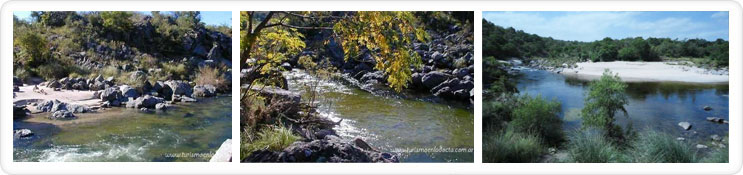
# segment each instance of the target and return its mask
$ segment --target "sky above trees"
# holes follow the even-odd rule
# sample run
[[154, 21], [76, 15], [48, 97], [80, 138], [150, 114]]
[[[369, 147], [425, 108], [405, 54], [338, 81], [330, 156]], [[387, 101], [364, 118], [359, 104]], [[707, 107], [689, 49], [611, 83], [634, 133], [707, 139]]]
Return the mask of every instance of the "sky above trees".
[[[201, 11], [201, 21], [205, 23], [207, 25], [224, 25], [230, 27], [231, 27], [232, 23], [232, 16], [230, 11]], [[12, 13], [20, 19], [25, 20], [30, 20], [31, 16], [30, 18], [31, 11], [15, 11]], [[139, 11], [141, 13], [150, 15], [150, 11]]]
[[562, 40], [593, 41], [609, 37], [616, 39], [631, 37], [663, 37], [683, 40], [699, 38], [712, 41], [720, 38], [728, 40], [728, 29], [729, 23], [727, 11], [713, 12], [704, 11], [684, 12], [643, 12], [637, 11], [629, 12], [572, 12], [550, 11], [539, 12], [519, 11], [509, 11], [505, 12], [483, 12], [483, 18], [499, 26], [510, 27], [530, 33]]

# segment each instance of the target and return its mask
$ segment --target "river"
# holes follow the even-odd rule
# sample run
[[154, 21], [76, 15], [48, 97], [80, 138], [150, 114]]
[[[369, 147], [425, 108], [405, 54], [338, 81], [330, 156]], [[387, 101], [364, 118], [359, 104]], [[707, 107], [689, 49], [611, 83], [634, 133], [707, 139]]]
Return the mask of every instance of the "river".
[[[697, 143], [702, 143], [709, 140], [711, 135], [716, 134], [724, 137], [728, 132], [728, 125], [706, 121], [706, 117], [718, 117], [728, 120], [729, 97], [728, 84], [707, 84], [672, 82], [629, 82], [626, 91], [630, 102], [625, 107], [628, 113], [627, 117], [621, 114], [617, 116], [617, 123], [625, 127], [630, 125], [636, 130], [642, 132], [651, 130], [668, 133], [674, 136], [683, 137]], [[585, 94], [588, 89], [589, 82], [572, 77], [568, 77], [547, 71], [525, 68], [517, 78], [517, 87], [521, 94], [528, 94], [532, 96], [540, 95], [546, 99], [554, 99], [562, 103], [562, 111], [560, 115], [564, 121], [564, 131], [569, 132], [580, 128], [580, 111], [583, 107]], [[678, 122], [688, 122], [693, 125], [691, 131], [686, 131], [678, 126]], [[705, 111], [703, 106], [710, 106], [713, 110]]]
[[316, 83], [319, 103], [318, 110], [319, 114], [334, 121], [344, 120], [334, 128], [343, 139], [350, 140], [359, 137], [381, 151], [396, 153], [402, 162], [473, 162], [474, 156], [472, 149], [474, 145], [473, 135], [474, 119], [473, 110], [461, 104], [444, 104], [425, 99], [431, 97], [409, 98], [404, 98], [392, 96], [374, 95], [355, 86], [336, 80], [322, 80], [308, 74], [301, 70], [295, 69], [284, 73], [291, 91], [301, 92], [303, 101], [308, 100], [309, 87]]
[[[212, 155], [226, 139], [231, 138], [231, 128], [232, 124], [231, 115], [231, 96], [204, 98], [200, 102], [187, 104], [182, 103], [169, 108], [166, 112], [144, 113], [135, 109], [121, 108], [111, 108], [102, 112], [94, 113], [78, 114], [79, 117], [100, 118], [100, 120], [62, 125], [54, 125], [43, 122], [14, 121], [14, 128], [30, 128], [34, 133], [30, 138], [14, 139], [13, 155], [14, 161], [27, 162], [46, 161], [57, 162], [61, 161], [76, 162], [133, 162], [140, 161], [144, 162], [157, 161], [208, 161]], [[34, 121], [42, 120], [49, 120], [44, 118], [48, 113], [35, 116]]]

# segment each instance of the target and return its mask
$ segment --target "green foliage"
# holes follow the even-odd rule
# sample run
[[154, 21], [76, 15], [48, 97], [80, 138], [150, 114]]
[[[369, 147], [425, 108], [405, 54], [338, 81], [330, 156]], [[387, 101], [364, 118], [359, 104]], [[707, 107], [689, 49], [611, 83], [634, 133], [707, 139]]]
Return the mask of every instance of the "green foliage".
[[651, 131], [641, 135], [638, 141], [633, 144], [634, 150], [633, 152], [636, 162], [651, 163], [686, 163], [697, 162], [697, 155], [696, 148], [694, 148], [688, 143], [684, 141], [679, 141], [670, 135], [658, 132]]
[[290, 145], [301, 138], [301, 137], [293, 135], [291, 130], [283, 127], [266, 127], [257, 134], [257, 138], [251, 140], [247, 138], [251, 137], [244, 134], [251, 132], [249, 131], [243, 131], [245, 139], [241, 142], [241, 147], [240, 151], [243, 158], [247, 157], [255, 151], [261, 150], [278, 151], [282, 150]]
[[595, 129], [585, 129], [572, 134], [566, 147], [566, 152], [568, 153], [567, 162], [590, 163], [607, 163], [626, 162], [626, 158], [624, 154], [609, 141], [605, 139], [605, 134], [601, 130]]
[[24, 32], [14, 41], [14, 45], [20, 47], [20, 53], [16, 56], [18, 56], [17, 62], [21, 63], [24, 67], [28, 68], [37, 67], [41, 65], [46, 64], [49, 60], [50, 55], [46, 39], [42, 38], [42, 36], [36, 33], [32, 32]]
[[57, 27], [65, 25], [66, 19], [70, 16], [75, 15], [75, 11], [52, 11], [48, 12], [37, 12], [39, 22], [44, 25], [47, 26], [53, 27]]
[[521, 105], [517, 106], [512, 113], [512, 120], [509, 125], [524, 133], [533, 133], [538, 136], [547, 144], [551, 146], [556, 146], [565, 139], [562, 130], [562, 121], [559, 116], [561, 109], [561, 103], [555, 100], [548, 101], [541, 98], [541, 96], [531, 97], [527, 95], [523, 95], [519, 100]]
[[557, 40], [549, 37], [543, 37], [512, 28], [503, 28], [483, 19], [483, 57], [491, 56], [497, 59], [509, 59], [513, 57], [524, 59], [545, 58], [567, 62], [566, 60], [578, 59], [582, 61], [613, 61], [617, 60], [632, 61], [660, 61], [662, 57], [676, 58], [682, 57], [702, 58], [709, 61], [699, 62], [703, 67], [721, 68], [728, 67], [729, 56], [728, 51], [728, 41], [723, 40], [709, 41], [702, 39], [674, 40], [667, 38], [648, 38], [644, 39], [640, 37], [620, 39], [605, 38], [600, 40], [590, 42], [570, 41]]
[[61, 64], [44, 64], [34, 68], [34, 70], [38, 75], [47, 80], [56, 79], [67, 77], [70, 72], [69, 68]]
[[707, 163], [729, 163], [729, 149], [727, 148], [718, 148], [720, 149], [715, 149], [715, 150], [707, 154], [707, 156], [701, 159], [700, 162]]
[[612, 137], [619, 139], [623, 139], [621, 128], [618, 132], [614, 124], [615, 118], [615, 114], [620, 111], [627, 115], [627, 111], [623, 106], [628, 104], [628, 99], [625, 93], [624, 93], [627, 86], [618, 75], [613, 75], [607, 68], [600, 79], [591, 83], [588, 91], [584, 100], [585, 105], [581, 112], [583, 128], [594, 127], [603, 129]]
[[484, 98], [492, 98], [501, 94], [506, 93], [517, 92], [517, 90], [513, 80], [510, 77], [506, 70], [507, 68], [507, 64], [501, 63], [492, 56], [484, 58], [483, 63], [484, 68], [483, 73], [484, 74], [483, 79], [484, 86], [488, 90], [483, 94]]
[[163, 64], [163, 70], [171, 76], [171, 78], [178, 80], [187, 80], [189, 77], [189, 69], [185, 64], [181, 63], [176, 63], [178, 64]]
[[517, 131], [514, 127], [507, 127], [505, 130], [494, 133], [485, 133], [483, 137], [483, 162], [492, 163], [520, 163], [537, 162], [541, 156], [545, 153], [546, 147], [542, 145], [540, 137], [535, 134], [522, 133]]
[[133, 15], [129, 12], [119, 11], [105, 11], [100, 13], [100, 16], [103, 22], [102, 25], [108, 30], [117, 33], [121, 33], [127, 31], [129, 31], [132, 27], [132, 22], [129, 18]]

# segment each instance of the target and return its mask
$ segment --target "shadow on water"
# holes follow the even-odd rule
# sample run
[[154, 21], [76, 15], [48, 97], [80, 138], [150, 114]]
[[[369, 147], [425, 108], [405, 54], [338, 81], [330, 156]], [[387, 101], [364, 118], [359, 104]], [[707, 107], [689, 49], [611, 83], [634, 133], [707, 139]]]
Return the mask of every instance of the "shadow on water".
[[[318, 112], [322, 115], [334, 121], [343, 120], [340, 125], [334, 128], [342, 138], [349, 140], [359, 137], [370, 143], [374, 147], [386, 152], [398, 153], [401, 162], [471, 162], [475, 159], [471, 150], [474, 146], [473, 134], [474, 120], [473, 110], [456, 104], [435, 103], [420, 94], [404, 94], [405, 97], [376, 95], [366, 91], [345, 84], [339, 81], [330, 81], [320, 80], [317, 86], [319, 107]], [[285, 74], [288, 80], [290, 90], [303, 93], [303, 100], [307, 99], [308, 92], [306, 87], [318, 79], [300, 70], [294, 70]], [[461, 152], [461, 148], [468, 151]], [[436, 151], [447, 150], [440, 152]]]
[[[635, 129], [641, 131], [654, 130], [668, 133], [675, 136], [682, 136], [697, 142], [702, 142], [714, 133], [723, 136], [728, 133], [728, 124], [719, 124], [706, 121], [706, 117], [716, 117], [728, 119], [729, 97], [728, 99], [729, 88], [728, 84], [707, 84], [672, 82], [629, 82], [625, 92], [629, 98], [629, 104], [625, 106], [628, 112], [628, 116], [618, 115], [617, 122], [624, 126], [631, 125]], [[561, 116], [565, 122], [565, 131], [580, 128], [580, 111], [583, 107], [583, 101], [590, 82], [575, 78], [540, 70], [526, 69], [518, 77], [517, 87], [521, 93], [532, 95], [541, 94], [543, 98], [555, 99], [562, 103], [562, 112]], [[691, 131], [685, 131], [678, 126], [678, 122], [690, 122], [693, 126]], [[714, 109], [710, 111], [702, 110], [704, 106], [709, 106]]]
[[[98, 117], [103, 119], [88, 122], [68, 124], [57, 126], [51, 124], [32, 122], [14, 122], [14, 128], [30, 128], [36, 135], [29, 140], [14, 140], [14, 161], [88, 161], [92, 162], [107, 161], [120, 162], [143, 161], [208, 161], [212, 154], [221, 144], [225, 140], [231, 137], [231, 97], [216, 97], [204, 99], [197, 103], [189, 104], [178, 104], [164, 112], [141, 112], [135, 109], [113, 108], [97, 113], [79, 114], [83, 117]], [[39, 114], [32, 117], [42, 117], [49, 114]]]

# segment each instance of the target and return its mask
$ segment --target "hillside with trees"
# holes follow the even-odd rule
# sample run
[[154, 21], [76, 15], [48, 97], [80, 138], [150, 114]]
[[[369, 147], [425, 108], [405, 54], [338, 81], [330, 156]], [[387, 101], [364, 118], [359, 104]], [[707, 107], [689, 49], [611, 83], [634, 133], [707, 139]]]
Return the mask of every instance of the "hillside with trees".
[[550, 60], [564, 60], [561, 62], [606, 61], [648, 61], [681, 60], [691, 61], [704, 67], [719, 68], [728, 67], [728, 54], [729, 42], [720, 38], [714, 41], [708, 41], [704, 39], [694, 39], [646, 38], [638, 37], [619, 39], [606, 38], [590, 42], [560, 40], [528, 33], [509, 27], [501, 27], [483, 19], [483, 57], [491, 57], [502, 60], [513, 58], [526, 59], [535, 59], [542, 58]]

